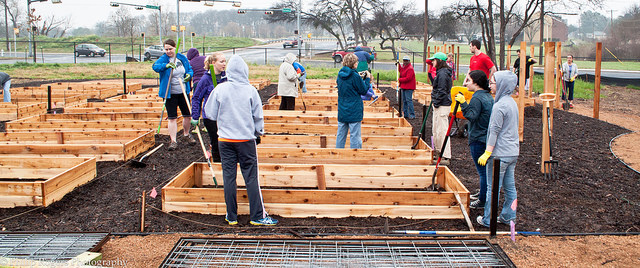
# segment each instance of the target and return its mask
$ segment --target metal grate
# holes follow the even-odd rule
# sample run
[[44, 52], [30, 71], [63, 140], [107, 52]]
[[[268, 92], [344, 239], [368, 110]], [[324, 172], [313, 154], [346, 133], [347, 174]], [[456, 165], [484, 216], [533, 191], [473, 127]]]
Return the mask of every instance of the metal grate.
[[104, 243], [108, 233], [0, 233], [0, 257], [26, 259], [42, 261], [60, 261], [69, 260], [79, 255], [84, 252], [89, 251]]
[[195, 238], [181, 238], [170, 253], [165, 259], [161, 267], [444, 267], [516, 267], [499, 246], [490, 244], [487, 240], [430, 239], [418, 240], [266, 240], [258, 240], [244, 239], [238, 240]]

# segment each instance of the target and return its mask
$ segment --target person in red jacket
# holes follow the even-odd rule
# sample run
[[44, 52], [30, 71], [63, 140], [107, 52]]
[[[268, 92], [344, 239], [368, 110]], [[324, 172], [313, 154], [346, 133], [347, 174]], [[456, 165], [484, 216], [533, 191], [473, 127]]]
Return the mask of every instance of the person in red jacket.
[[402, 93], [402, 97], [403, 111], [404, 117], [410, 119], [414, 119], [415, 115], [413, 101], [412, 97], [413, 93], [416, 88], [416, 83], [415, 72], [408, 56], [404, 56], [402, 65], [399, 68], [399, 86]]
[[427, 72], [430, 83], [433, 85], [434, 80], [436, 76], [436, 68], [434, 67], [433, 66], [432, 60], [431, 60], [427, 58], [425, 61], [426, 63], [428, 72]]

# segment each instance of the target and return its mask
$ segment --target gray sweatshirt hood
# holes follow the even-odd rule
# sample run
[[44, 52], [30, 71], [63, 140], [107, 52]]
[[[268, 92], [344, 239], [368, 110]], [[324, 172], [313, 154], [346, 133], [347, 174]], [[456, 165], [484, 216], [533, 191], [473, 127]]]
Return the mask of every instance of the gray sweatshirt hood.
[[518, 78], [513, 72], [509, 71], [499, 71], [494, 73], [494, 76], [496, 81], [496, 85], [495, 102], [498, 102], [502, 97], [511, 95], [515, 89], [517, 82]]
[[296, 57], [295, 55], [291, 53], [287, 53], [285, 57], [284, 58], [284, 62], [286, 62], [290, 64], [292, 64], [296, 61]]
[[248, 66], [245, 62], [239, 55], [234, 55], [229, 59], [225, 73], [226, 71], [227, 81], [244, 84], [250, 84], [248, 79], [249, 75], [249, 71]]

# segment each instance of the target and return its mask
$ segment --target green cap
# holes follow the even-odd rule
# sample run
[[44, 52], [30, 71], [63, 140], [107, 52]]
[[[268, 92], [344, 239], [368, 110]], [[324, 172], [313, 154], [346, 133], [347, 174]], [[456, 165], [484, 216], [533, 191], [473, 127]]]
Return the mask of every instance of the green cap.
[[447, 55], [442, 52], [438, 52], [433, 55], [433, 56], [429, 58], [429, 60], [438, 59], [445, 61], [447, 60]]

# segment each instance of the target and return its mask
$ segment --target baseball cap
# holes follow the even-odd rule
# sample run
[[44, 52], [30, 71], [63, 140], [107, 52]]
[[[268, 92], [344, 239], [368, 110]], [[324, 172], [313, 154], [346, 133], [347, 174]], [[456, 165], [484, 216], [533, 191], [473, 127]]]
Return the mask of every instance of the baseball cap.
[[410, 61], [410, 57], [405, 55], [403, 58], [403, 60]]
[[445, 61], [447, 60], [447, 55], [442, 52], [438, 52], [433, 55], [433, 56], [429, 58], [429, 60], [438, 59]]

